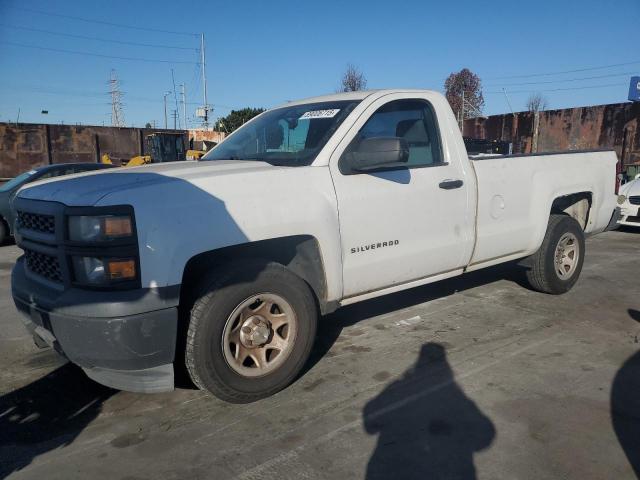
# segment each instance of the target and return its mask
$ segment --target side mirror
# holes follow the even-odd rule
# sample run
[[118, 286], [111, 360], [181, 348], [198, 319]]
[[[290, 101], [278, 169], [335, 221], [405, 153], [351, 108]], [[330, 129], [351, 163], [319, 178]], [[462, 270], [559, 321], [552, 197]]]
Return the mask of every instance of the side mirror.
[[409, 157], [409, 146], [405, 139], [398, 137], [373, 137], [361, 140], [355, 149], [347, 152], [342, 156], [340, 163], [340, 171], [344, 174], [365, 173], [381, 169], [405, 166]]

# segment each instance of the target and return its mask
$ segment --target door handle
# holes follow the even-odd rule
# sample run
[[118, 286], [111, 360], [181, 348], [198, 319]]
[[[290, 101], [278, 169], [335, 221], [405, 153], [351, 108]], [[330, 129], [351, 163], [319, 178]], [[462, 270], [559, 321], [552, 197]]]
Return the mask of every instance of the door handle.
[[442, 189], [450, 190], [451, 189], [455, 189], [459, 188], [463, 186], [463, 181], [458, 179], [459, 180], [455, 180], [447, 179], [439, 183], [439, 187]]

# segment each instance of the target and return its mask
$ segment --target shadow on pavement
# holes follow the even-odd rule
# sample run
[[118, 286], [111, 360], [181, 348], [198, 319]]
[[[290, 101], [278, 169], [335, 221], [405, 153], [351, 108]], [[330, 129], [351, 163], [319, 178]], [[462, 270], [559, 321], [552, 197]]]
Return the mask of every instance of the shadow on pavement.
[[[627, 457], [635, 473], [636, 477], [640, 479], [640, 350], [626, 360], [615, 376], [611, 391], [611, 414], [613, 426], [619, 442]], [[629, 308], [628, 312], [631, 318], [640, 323], [640, 311]]]
[[25, 468], [39, 455], [68, 445], [98, 416], [105, 401], [117, 392], [92, 381], [77, 367], [67, 364], [26, 386], [0, 397], [0, 479]]
[[331, 348], [345, 327], [351, 326], [370, 317], [378, 316], [419, 304], [424, 303], [483, 285], [503, 280], [511, 281], [525, 288], [530, 288], [526, 281], [525, 268], [514, 262], [510, 262], [430, 284], [406, 290], [361, 302], [341, 308], [335, 312], [324, 317], [319, 320], [315, 345], [310, 357], [301, 375], [312, 369], [326, 354]]
[[622, 225], [618, 229], [618, 231], [627, 233], [640, 234], [640, 228], [638, 227], [634, 227]]
[[[439, 447], [431, 453], [429, 465], [423, 462], [425, 468], [440, 468], [435, 460], [446, 463], [452, 457], [458, 471], [473, 472], [473, 452], [483, 444], [489, 445], [495, 433], [491, 423], [464, 394], [454, 381], [442, 347], [435, 344], [426, 344], [415, 367], [406, 373], [404, 379], [389, 387], [366, 408], [375, 414], [368, 430], [379, 432], [381, 441], [371, 464], [384, 473], [390, 473], [383, 468], [388, 448], [386, 440], [404, 430], [410, 433], [413, 426], [427, 430], [414, 430], [412, 438], [418, 442], [423, 434], [438, 439]], [[66, 364], [33, 383], [0, 397], [0, 479], [25, 468], [37, 457], [47, 452], [69, 445], [99, 416], [105, 401], [118, 392], [91, 381], [77, 366]], [[465, 276], [410, 290], [344, 308], [320, 321], [317, 342], [306, 370], [310, 369], [328, 352], [344, 327], [375, 315], [379, 315], [502, 279], [509, 279], [520, 284], [521, 271], [513, 264], [471, 273]], [[398, 411], [384, 407], [381, 414], [378, 405], [392, 404], [399, 391], [401, 397], [417, 395], [421, 398]], [[395, 426], [374, 427], [379, 421], [391, 418]], [[425, 422], [424, 427], [414, 423], [413, 417]], [[452, 448], [449, 458], [445, 454], [446, 444]], [[461, 436], [458, 429], [467, 429], [466, 433]], [[415, 442], [410, 447], [419, 448]], [[421, 396], [428, 389], [429, 395]], [[441, 405], [448, 405], [446, 412]]]
[[409, 479], [476, 479], [474, 454], [490, 446], [497, 434], [492, 422], [464, 392], [455, 380], [443, 347], [436, 343], [425, 343], [415, 364], [400, 379], [392, 383], [366, 405], [363, 413], [365, 429], [370, 434], [378, 436], [376, 448], [368, 463], [366, 476], [367, 480], [396, 478]]

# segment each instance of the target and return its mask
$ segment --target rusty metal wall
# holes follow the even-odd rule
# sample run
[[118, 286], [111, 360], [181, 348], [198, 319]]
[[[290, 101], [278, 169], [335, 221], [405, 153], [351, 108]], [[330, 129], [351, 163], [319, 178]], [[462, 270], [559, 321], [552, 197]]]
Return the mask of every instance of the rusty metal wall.
[[[87, 162], [98, 162], [102, 154], [108, 153], [113, 162], [117, 164], [134, 156], [147, 153], [144, 138], [155, 131], [166, 131], [155, 129], [125, 128], [88, 126], [0, 123], [0, 178], [10, 178], [35, 167], [52, 163]], [[189, 144], [188, 132], [183, 130], [165, 130], [169, 132], [178, 132], [184, 135], [185, 146]]]
[[615, 149], [624, 166], [640, 162], [640, 103], [620, 103], [604, 105], [545, 111], [540, 113], [537, 140], [537, 150], [535, 146], [535, 115], [531, 112], [519, 112], [514, 115], [508, 114], [466, 120], [464, 126], [464, 135], [475, 138], [509, 141], [514, 143], [514, 153], [524, 153], [606, 148]]

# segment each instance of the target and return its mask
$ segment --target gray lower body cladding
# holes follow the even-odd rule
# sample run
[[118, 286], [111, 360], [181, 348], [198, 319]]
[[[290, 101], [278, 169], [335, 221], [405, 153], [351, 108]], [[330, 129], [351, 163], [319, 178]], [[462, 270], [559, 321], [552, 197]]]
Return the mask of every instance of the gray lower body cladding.
[[23, 314], [26, 327], [33, 335], [39, 345], [46, 343], [75, 364], [80, 365], [91, 378], [110, 387], [131, 391], [150, 392], [172, 390], [174, 385], [173, 370], [177, 335], [179, 286], [152, 290], [148, 289], [101, 292], [73, 288], [60, 292], [55, 292], [33, 279], [25, 268], [23, 259], [19, 259], [12, 273], [12, 294], [17, 308]]

